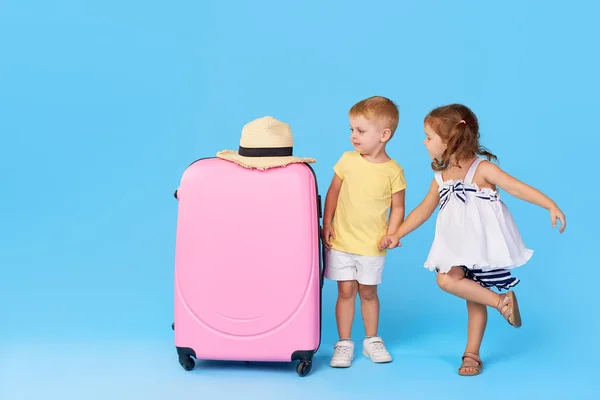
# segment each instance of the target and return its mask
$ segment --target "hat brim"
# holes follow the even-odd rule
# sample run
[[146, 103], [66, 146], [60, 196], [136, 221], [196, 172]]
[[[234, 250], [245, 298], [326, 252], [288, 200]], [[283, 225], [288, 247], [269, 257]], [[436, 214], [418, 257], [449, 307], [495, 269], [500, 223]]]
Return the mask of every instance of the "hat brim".
[[218, 158], [233, 162], [243, 167], [252, 169], [265, 170], [271, 168], [283, 167], [290, 164], [299, 163], [316, 163], [316, 160], [312, 158], [303, 158], [294, 156], [278, 157], [248, 157], [240, 156], [237, 151], [229, 150], [224, 150], [216, 154]]

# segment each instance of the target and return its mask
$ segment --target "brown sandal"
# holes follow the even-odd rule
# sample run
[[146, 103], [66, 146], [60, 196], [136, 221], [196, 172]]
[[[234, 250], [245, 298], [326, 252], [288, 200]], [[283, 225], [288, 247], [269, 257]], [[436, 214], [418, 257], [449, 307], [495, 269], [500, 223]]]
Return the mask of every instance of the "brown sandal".
[[[458, 374], [462, 376], [474, 376], [480, 374], [483, 367], [482, 359], [477, 355], [472, 353], [464, 352], [462, 359], [462, 365], [458, 370]], [[465, 365], [464, 358], [469, 358], [475, 361], [479, 365]], [[466, 369], [470, 369], [474, 371], [468, 372], [462, 371]]]
[[499, 295], [500, 297], [498, 304], [496, 308], [507, 321], [512, 325], [517, 328], [521, 327], [522, 323], [517, 300], [516, 295], [511, 291], [507, 292], [509, 293]]

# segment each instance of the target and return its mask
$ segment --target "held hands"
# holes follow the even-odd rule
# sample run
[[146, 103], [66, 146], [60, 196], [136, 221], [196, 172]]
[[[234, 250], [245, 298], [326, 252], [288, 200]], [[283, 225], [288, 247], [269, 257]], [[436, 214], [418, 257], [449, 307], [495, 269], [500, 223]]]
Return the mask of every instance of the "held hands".
[[566, 218], [562, 211], [556, 206], [554, 206], [549, 210], [550, 212], [551, 222], [553, 227], [556, 227], [556, 221], [559, 220], [560, 222], [560, 226], [559, 233], [562, 233], [561, 234], [565, 231], [566, 225]]
[[331, 243], [331, 239], [336, 239], [334, 230], [331, 225], [327, 225], [322, 227], [322, 238], [326, 246], [326, 247], [330, 249], [332, 247]]
[[380, 241], [378, 248], [379, 248], [379, 251], [383, 251], [385, 249], [392, 249], [396, 247], [400, 247], [401, 245], [398, 238], [394, 237], [394, 235], [387, 234]]
[[[380, 252], [384, 249], [392, 249], [396, 247], [400, 247], [401, 245], [398, 238], [397, 238], [392, 235], [385, 235], [380, 241], [378, 248]], [[332, 248], [331, 242], [332, 238], [334, 241], [336, 237], [333, 229], [331, 225], [322, 227], [322, 238], [327, 248]]]

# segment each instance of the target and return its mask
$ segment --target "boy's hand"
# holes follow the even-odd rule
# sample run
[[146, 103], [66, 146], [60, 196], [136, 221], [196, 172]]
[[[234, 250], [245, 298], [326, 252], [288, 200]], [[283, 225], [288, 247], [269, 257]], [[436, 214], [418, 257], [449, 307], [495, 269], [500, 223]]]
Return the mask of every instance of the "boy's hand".
[[566, 218], [562, 211], [557, 207], [556, 206], [551, 208], [550, 209], [550, 215], [553, 228], [554, 227], [556, 227], [556, 224], [557, 218], [560, 222], [560, 226], [561, 224], [559, 231], [562, 235], [566, 227]]
[[385, 249], [392, 249], [396, 247], [400, 247], [401, 245], [398, 238], [388, 234], [383, 237], [380, 241], [379, 246], [379, 251], [383, 251]]
[[332, 246], [330, 241], [331, 239], [335, 239], [335, 233], [331, 225], [327, 225], [322, 228], [322, 238], [327, 248], [331, 248]]

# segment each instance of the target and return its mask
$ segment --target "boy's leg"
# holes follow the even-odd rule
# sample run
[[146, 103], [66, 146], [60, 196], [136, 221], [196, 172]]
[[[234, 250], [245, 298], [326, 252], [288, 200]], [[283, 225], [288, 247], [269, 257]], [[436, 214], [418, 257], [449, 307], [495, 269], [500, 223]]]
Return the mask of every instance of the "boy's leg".
[[357, 281], [353, 280], [349, 281], [338, 281], [338, 296], [336, 304], [336, 318], [339, 340], [334, 347], [334, 353], [330, 362], [330, 366], [341, 368], [350, 367], [354, 357], [354, 344], [351, 338], [351, 333], [355, 310], [355, 304], [358, 287]]
[[386, 349], [382, 339], [378, 335], [378, 326], [379, 320], [380, 304], [377, 292], [377, 285], [381, 284], [383, 270], [385, 262], [385, 257], [381, 256], [357, 256], [357, 279], [359, 283], [359, 291], [361, 302], [361, 311], [365, 329], [366, 337], [363, 342], [363, 354], [368, 357], [374, 362], [380, 363], [392, 361], [392, 357]]
[[336, 320], [339, 336], [339, 340], [334, 347], [334, 352], [330, 364], [333, 367], [350, 367], [354, 357], [354, 344], [351, 339], [351, 333], [355, 310], [355, 304], [358, 288], [358, 284], [356, 280], [356, 267], [350, 254], [333, 250], [329, 250], [327, 255], [328, 259], [325, 277], [331, 280], [337, 281], [338, 287], [338, 295], [336, 305]]
[[338, 296], [336, 304], [336, 317], [339, 339], [342, 340], [351, 338], [351, 333], [355, 312], [355, 307], [356, 297], [358, 289], [358, 285], [357, 281], [353, 280], [351, 281], [338, 281]]
[[367, 285], [359, 284], [359, 292], [361, 303], [361, 310], [365, 331], [367, 337], [377, 337], [378, 329], [380, 306], [377, 290], [377, 285]]

